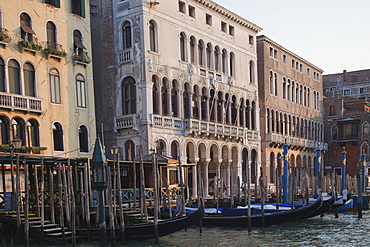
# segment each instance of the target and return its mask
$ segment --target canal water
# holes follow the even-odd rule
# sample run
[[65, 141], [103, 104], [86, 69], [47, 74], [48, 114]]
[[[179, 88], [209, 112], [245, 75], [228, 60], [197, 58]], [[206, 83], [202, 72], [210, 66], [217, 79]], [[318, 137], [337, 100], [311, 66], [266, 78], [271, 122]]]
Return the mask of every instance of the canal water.
[[[195, 227], [180, 231], [168, 236], [161, 237], [158, 245], [154, 243], [154, 240], [128, 242], [124, 245], [117, 243], [117, 246], [128, 246], [132, 247], [141, 246], [166, 247], [203, 247], [226, 246], [232, 247], [243, 246], [249, 247], [258, 246], [282, 246], [286, 247], [295, 246], [324, 246], [328, 247], [347, 246], [370, 246], [370, 211], [364, 211], [362, 220], [358, 219], [357, 213], [343, 213], [339, 214], [339, 218], [335, 218], [333, 214], [326, 214], [322, 217], [319, 216], [305, 220], [293, 223], [289, 223], [263, 228], [254, 228], [249, 234], [247, 229], [214, 227], [203, 227], [203, 233], [199, 234], [199, 229]], [[77, 247], [98, 247], [100, 243], [79, 243]], [[0, 246], [8, 246], [1, 243]], [[49, 245], [43, 247], [53, 247]]]
[[155, 245], [153, 240], [142, 242], [131, 242], [128, 246], [160, 246], [199, 247], [228, 246], [232, 247], [237, 246], [329, 246], [370, 246], [370, 211], [364, 211], [362, 220], [358, 219], [357, 213], [343, 213], [339, 214], [339, 218], [335, 218], [334, 214], [327, 214], [323, 217], [318, 216], [313, 218], [293, 223], [289, 223], [277, 226], [273, 226], [265, 228], [254, 228], [249, 234], [247, 229], [233, 228], [224, 228], [218, 227], [214, 228], [204, 227], [202, 234], [199, 234], [199, 229], [195, 227], [175, 233], [169, 236], [161, 237], [159, 245]]

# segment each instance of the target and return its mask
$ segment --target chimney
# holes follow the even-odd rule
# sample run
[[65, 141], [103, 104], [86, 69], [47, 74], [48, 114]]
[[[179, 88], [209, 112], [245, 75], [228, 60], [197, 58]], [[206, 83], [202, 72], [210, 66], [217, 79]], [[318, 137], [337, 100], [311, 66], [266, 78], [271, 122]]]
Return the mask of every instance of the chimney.
[[343, 70], [343, 81], [346, 82], [347, 80], [347, 71], [345, 70]]

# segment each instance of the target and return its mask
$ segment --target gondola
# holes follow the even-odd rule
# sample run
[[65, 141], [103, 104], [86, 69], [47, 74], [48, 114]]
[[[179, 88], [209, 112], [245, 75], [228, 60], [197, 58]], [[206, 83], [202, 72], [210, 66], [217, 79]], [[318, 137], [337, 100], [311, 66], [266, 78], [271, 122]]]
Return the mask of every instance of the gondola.
[[[204, 203], [202, 199], [200, 204], [200, 208], [192, 213], [185, 216], [179, 216], [168, 219], [158, 221], [158, 228], [159, 236], [165, 236], [199, 223], [203, 219], [204, 215]], [[145, 223], [141, 223], [130, 225], [125, 226], [125, 240], [129, 241], [132, 240], [142, 240], [151, 239], [155, 238], [154, 229], [154, 222], [149, 222]], [[99, 229], [91, 229], [91, 239], [99, 238]], [[82, 236], [87, 234], [86, 229], [78, 229], [76, 234]], [[116, 228], [116, 239], [119, 240], [120, 238], [120, 230]], [[109, 238], [110, 235], [110, 229], [107, 229], [107, 234]]]
[[[274, 213], [267, 213], [263, 215], [251, 215], [251, 227], [261, 227], [280, 224], [287, 222], [295, 221], [309, 217], [316, 211], [319, 210], [322, 204], [322, 197], [320, 196], [315, 202], [305, 206], [287, 211], [278, 212]], [[248, 227], [248, 215], [236, 216], [210, 215], [206, 215], [203, 220], [203, 225], [212, 226], [238, 227]]]

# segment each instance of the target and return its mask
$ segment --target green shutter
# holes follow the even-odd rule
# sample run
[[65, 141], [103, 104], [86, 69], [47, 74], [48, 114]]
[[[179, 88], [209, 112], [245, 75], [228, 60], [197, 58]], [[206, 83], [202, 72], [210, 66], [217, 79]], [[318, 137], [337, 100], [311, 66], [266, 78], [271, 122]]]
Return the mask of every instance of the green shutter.
[[55, 7], [60, 8], [60, 0], [55, 0]]
[[81, 15], [84, 19], [86, 17], [85, 12], [85, 0], [81, 0]]

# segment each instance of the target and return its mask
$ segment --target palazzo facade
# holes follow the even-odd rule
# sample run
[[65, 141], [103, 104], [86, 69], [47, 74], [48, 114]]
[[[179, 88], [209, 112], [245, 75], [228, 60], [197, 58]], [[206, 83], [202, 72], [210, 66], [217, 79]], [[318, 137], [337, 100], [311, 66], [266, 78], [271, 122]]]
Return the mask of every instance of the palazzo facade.
[[283, 146], [286, 142], [289, 146], [287, 157], [291, 174], [293, 172], [293, 168], [297, 168], [299, 176], [306, 174], [313, 180], [314, 170], [317, 160], [317, 149], [327, 150], [327, 144], [323, 143], [324, 139], [323, 113], [323, 99], [322, 70], [269, 38], [265, 36], [257, 36], [259, 92], [261, 125], [261, 145], [263, 152], [261, 156], [262, 166], [266, 175], [268, 184], [272, 188], [275, 186], [277, 179], [276, 173], [283, 174], [282, 170], [283, 164]]
[[[238, 189], [236, 181], [246, 181], [246, 166], [250, 166], [252, 184], [258, 179], [260, 163], [260, 124], [259, 99], [257, 77], [257, 50], [256, 35], [262, 28], [209, 0], [171, 0], [149, 1], [135, 0], [105, 1], [92, 1], [92, 29], [100, 32], [93, 32], [95, 67], [94, 73], [96, 85], [96, 105], [98, 133], [103, 133], [105, 146], [119, 145], [122, 160], [138, 160], [140, 149], [144, 156], [154, 149], [180, 161], [184, 167], [184, 180], [192, 197], [197, 197], [198, 173], [204, 185], [205, 196], [212, 195], [216, 178], [226, 185], [226, 195], [231, 193], [230, 188]], [[179, 178], [178, 174], [167, 173], [166, 178], [170, 185], [175, 184]]]

